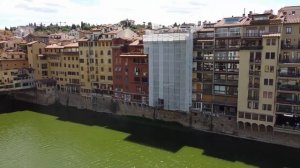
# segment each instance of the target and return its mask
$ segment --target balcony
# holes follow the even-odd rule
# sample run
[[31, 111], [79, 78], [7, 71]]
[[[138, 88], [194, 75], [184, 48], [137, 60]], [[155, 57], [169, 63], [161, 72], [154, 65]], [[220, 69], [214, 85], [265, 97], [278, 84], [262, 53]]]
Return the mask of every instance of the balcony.
[[254, 83], [249, 83], [248, 86], [250, 88], [259, 88], [261, 86], [259, 85], [261, 84], [257, 83], [252, 84]]
[[214, 84], [230, 85], [238, 85], [238, 81], [230, 80], [232, 81], [226, 80], [214, 80]]
[[202, 93], [202, 89], [194, 89], [193, 88], [192, 93]]
[[199, 56], [195, 57], [193, 57], [193, 62], [196, 62], [204, 60], [203, 59], [203, 57]]
[[290, 72], [286, 73], [279, 73], [279, 77], [283, 77], [292, 78], [299, 78], [300, 76], [300, 74], [299, 73], [295, 73]]
[[287, 104], [300, 105], [300, 101], [293, 99], [287, 99], [279, 97], [277, 97], [277, 103], [283, 104]]
[[253, 64], [260, 64], [261, 63], [261, 59], [257, 59], [253, 60], [255, 59], [250, 59], [250, 63]]
[[206, 68], [193, 68], [193, 72], [195, 73], [204, 72], [212, 72], [213, 70], [214, 69]]
[[228, 49], [228, 45], [217, 45], [216, 44], [215, 49]]
[[214, 98], [213, 103], [217, 105], [221, 105], [232, 106], [237, 106], [237, 100], [236, 98], [222, 97], [217, 96], [217, 97]]
[[299, 44], [297, 45], [283, 44], [281, 45], [281, 49], [287, 50], [300, 49], [300, 45]]
[[201, 82], [203, 80], [199, 78], [194, 78], [193, 77], [192, 82]]
[[259, 101], [259, 96], [250, 96], [249, 94], [248, 99], [248, 100], [257, 101]]
[[290, 105], [277, 105], [276, 112], [282, 113], [286, 113], [288, 114], [291, 113], [289, 114], [293, 113], [292, 110], [292, 106]]
[[70, 51], [68, 52], [63, 52], [64, 55], [73, 56], [79, 56], [79, 52], [77, 51], [72, 51], [74, 52]]
[[249, 75], [258, 76], [260, 76], [261, 72], [259, 71], [249, 71]]
[[279, 59], [279, 63], [289, 64], [292, 63], [300, 63], [300, 59]]
[[240, 49], [243, 50], [262, 50], [263, 46], [261, 45], [241, 45]]
[[277, 89], [283, 91], [300, 91], [300, 86], [294, 85], [278, 85]]
[[241, 37], [241, 36], [240, 32], [226, 32], [224, 33], [217, 33], [215, 34], [215, 38], [230, 38], [237, 37]]
[[243, 38], [261, 38], [263, 34], [264, 33], [249, 33], [245, 32], [247, 33], [243, 33]]
[[194, 45], [193, 48], [195, 50], [213, 50], [214, 49], [214, 45]]

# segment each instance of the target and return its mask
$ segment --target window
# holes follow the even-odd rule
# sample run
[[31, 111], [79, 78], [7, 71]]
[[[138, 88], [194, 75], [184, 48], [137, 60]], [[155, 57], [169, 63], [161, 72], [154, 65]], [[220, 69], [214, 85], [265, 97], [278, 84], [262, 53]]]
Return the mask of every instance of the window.
[[292, 27], [286, 27], [286, 34], [291, 34], [292, 32]]
[[245, 113], [245, 119], [251, 119], [251, 113]]
[[247, 108], [251, 109], [252, 107], [252, 103], [253, 102], [249, 101], [247, 107]]
[[271, 42], [272, 40], [272, 45], [276, 45], [276, 39], [272, 39]]
[[100, 53], [100, 55], [103, 55], [103, 50], [101, 50]]
[[265, 72], [269, 72], [269, 66], [267, 65], [265, 65]]
[[267, 116], [267, 122], [273, 122], [273, 116]]
[[266, 41], [266, 45], [269, 46], [271, 42], [271, 39], [267, 39]]
[[273, 52], [271, 52], [271, 56], [270, 59], [275, 59], [275, 53]]
[[258, 109], [259, 105], [258, 102], [253, 102], [253, 109]]
[[270, 111], [272, 110], [272, 105], [268, 104], [267, 106], [267, 110]]
[[264, 85], [268, 85], [268, 79], [264, 79]]
[[101, 59], [101, 63], [104, 63], [104, 61], [105, 60]]
[[239, 118], [244, 118], [244, 112], [239, 112]]
[[214, 85], [214, 90], [215, 94], [220, 94], [225, 95], [226, 94], [225, 87], [226, 86], [220, 86], [216, 85], [215, 87]]
[[273, 79], [269, 79], [269, 85], [272, 86], [273, 86]]
[[100, 76], [101, 81], [102, 80], [105, 80], [105, 76]]
[[269, 79], [265, 78], [264, 81], [264, 85], [268, 85], [272, 86], [274, 82], [274, 80], [273, 79]]
[[263, 104], [262, 106], [262, 110], [266, 110], [267, 108], [267, 104]]
[[267, 90], [266, 92], [265, 90], [263, 93], [263, 98], [267, 98], [268, 94]]
[[109, 50], [108, 49], [107, 55], [111, 55], [111, 51]]
[[108, 76], [107, 78], [108, 80], [112, 80], [112, 76]]
[[252, 120], [258, 120], [258, 114], [252, 114]]
[[265, 56], [265, 59], [270, 59], [270, 53], [268, 51]]
[[268, 92], [268, 98], [271, 99], [273, 94], [272, 92]]
[[260, 121], [266, 121], [266, 115], [260, 115]]
[[108, 63], [111, 63], [111, 59], [108, 59]]
[[270, 73], [274, 73], [274, 66], [270, 66], [269, 71]]
[[263, 110], [271, 111], [272, 109], [272, 105], [270, 104], [263, 104], [262, 109]]

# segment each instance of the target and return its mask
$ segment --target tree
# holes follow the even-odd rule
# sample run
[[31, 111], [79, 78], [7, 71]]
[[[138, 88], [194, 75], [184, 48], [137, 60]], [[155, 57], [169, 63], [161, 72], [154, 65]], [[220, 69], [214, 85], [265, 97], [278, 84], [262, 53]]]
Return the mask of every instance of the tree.
[[178, 26], [176, 22], [173, 24], [173, 27], [177, 27]]
[[74, 24], [72, 24], [71, 29], [76, 29], [76, 25]]
[[150, 22], [148, 22], [147, 27], [148, 29], [152, 29], [152, 23]]

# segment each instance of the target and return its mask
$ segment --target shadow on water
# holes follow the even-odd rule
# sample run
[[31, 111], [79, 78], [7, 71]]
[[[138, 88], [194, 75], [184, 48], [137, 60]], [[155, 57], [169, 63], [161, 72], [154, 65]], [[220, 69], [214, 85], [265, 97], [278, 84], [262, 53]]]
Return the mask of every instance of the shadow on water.
[[[185, 146], [202, 149], [205, 155], [233, 162], [237, 161], [263, 168], [284, 168], [282, 167], [296, 168], [300, 168], [300, 150], [293, 148], [277, 145], [235, 138], [227, 136], [219, 135], [198, 131], [183, 127], [175, 123], [168, 123], [160, 121], [153, 121], [148, 119], [133, 117], [127, 117], [84, 110], [80, 110], [73, 108], [67, 108], [59, 105], [47, 106], [49, 107], [35, 105], [22, 102], [17, 102], [15, 101], [9, 105], [13, 105], [13, 108], [9, 108], [8, 105], [6, 111], [13, 112], [23, 110], [29, 110], [44, 114], [56, 116], [58, 120], [65, 121], [69, 121], [91, 126], [99, 126], [108, 128], [114, 130], [125, 132], [131, 134], [123, 140], [127, 141], [153, 147], [175, 153], [179, 151]], [[13, 104], [18, 104], [17, 106]]]

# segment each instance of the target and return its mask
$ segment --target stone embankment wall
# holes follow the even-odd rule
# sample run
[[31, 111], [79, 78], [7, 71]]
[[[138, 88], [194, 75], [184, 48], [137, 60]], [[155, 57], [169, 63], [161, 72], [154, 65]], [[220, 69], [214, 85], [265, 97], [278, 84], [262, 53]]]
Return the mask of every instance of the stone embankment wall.
[[114, 101], [112, 97], [103, 95], [94, 96], [93, 98], [81, 96], [80, 94], [75, 94], [63, 92], [57, 92], [52, 95], [39, 94], [39, 93], [31, 91], [27, 92], [13, 94], [16, 99], [27, 102], [43, 105], [50, 105], [55, 103], [59, 103], [66, 106], [75, 107], [79, 109], [86, 109], [99, 112], [112, 113], [119, 115], [134, 116], [160, 120], [179, 123], [184, 126], [203, 131], [211, 132], [233, 136], [241, 138], [250, 139], [254, 140], [300, 148], [300, 134], [293, 133], [293, 134], [275, 131], [267, 132], [261, 132], [249, 130], [242, 130], [237, 128], [236, 118], [227, 116], [213, 116], [201, 113], [191, 113], [189, 114], [180, 112], [160, 110], [145, 106], [140, 105], [133, 103], [129, 103]]

